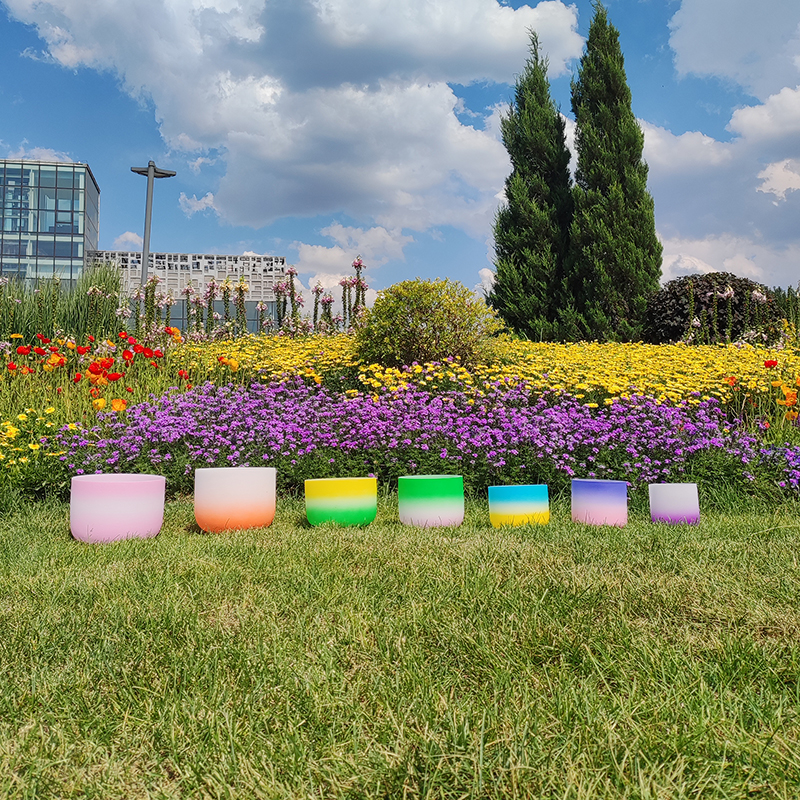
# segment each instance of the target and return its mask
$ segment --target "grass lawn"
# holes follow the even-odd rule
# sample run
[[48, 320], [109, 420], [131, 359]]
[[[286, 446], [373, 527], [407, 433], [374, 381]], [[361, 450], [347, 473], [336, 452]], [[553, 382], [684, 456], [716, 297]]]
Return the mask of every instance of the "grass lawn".
[[568, 503], [555, 502], [549, 527], [493, 530], [485, 502], [471, 502], [462, 528], [427, 531], [400, 526], [392, 497], [382, 500], [377, 523], [365, 528], [306, 527], [302, 503], [283, 500], [271, 528], [217, 535], [199, 534], [189, 501], [169, 502], [164, 530], [157, 539], [91, 547], [69, 538], [67, 506], [49, 503], [0, 514], [0, 796], [102, 798], [552, 797], [565, 798], [797, 797], [800, 793], [800, 516], [797, 505], [773, 512], [707, 513], [698, 527], [652, 525], [640, 509], [624, 530], [568, 523]]

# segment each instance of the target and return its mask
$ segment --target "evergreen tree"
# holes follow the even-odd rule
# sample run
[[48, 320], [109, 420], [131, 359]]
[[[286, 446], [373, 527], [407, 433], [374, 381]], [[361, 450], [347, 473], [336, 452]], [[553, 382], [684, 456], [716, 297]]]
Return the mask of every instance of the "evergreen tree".
[[487, 299], [510, 328], [533, 339], [551, 339], [555, 333], [554, 322], [560, 298], [556, 295], [562, 283], [563, 264], [572, 212], [571, 180], [569, 173], [570, 153], [566, 145], [564, 120], [552, 100], [547, 75], [547, 60], [540, 56], [537, 35], [531, 31], [530, 56], [516, 84], [514, 101], [502, 121], [502, 139], [511, 159], [512, 171], [505, 183], [506, 202], [498, 211], [494, 225], [496, 274], [494, 286]]
[[585, 52], [580, 62], [577, 79], [572, 82], [572, 108], [576, 123], [577, 164], [574, 191], [574, 215], [570, 231], [570, 247], [565, 266], [564, 290], [574, 301], [575, 315], [565, 305], [561, 320], [566, 323], [571, 316], [583, 335], [589, 338], [627, 340], [639, 338], [649, 295], [659, 289], [662, 248], [656, 236], [653, 200], [646, 187], [648, 168], [642, 157], [644, 137], [631, 108], [631, 94], [627, 81], [617, 28], [609, 23], [606, 10], [598, 1], [590, 28]]

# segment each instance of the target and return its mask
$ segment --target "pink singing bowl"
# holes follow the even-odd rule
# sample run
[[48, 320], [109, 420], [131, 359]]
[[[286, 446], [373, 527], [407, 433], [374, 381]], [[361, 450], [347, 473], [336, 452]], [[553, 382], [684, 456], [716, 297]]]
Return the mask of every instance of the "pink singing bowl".
[[73, 537], [78, 540], [90, 543], [106, 543], [129, 538], [148, 538], [156, 536], [160, 531], [163, 523], [165, 498], [165, 478], [159, 475], [139, 474], [97, 474], [72, 477], [70, 500], [70, 526]]

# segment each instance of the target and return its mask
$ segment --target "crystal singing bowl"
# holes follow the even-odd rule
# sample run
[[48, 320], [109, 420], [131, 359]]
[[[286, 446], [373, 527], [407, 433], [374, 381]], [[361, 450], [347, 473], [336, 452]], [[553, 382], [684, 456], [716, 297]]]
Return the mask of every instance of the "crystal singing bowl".
[[198, 526], [206, 532], [216, 532], [269, 526], [274, 518], [276, 507], [276, 469], [271, 467], [226, 467], [220, 468], [198, 468], [195, 472], [194, 511]]
[[627, 501], [627, 483], [623, 481], [592, 479], [573, 479], [571, 485], [571, 499], [572, 521], [598, 525], [608, 525], [621, 527], [626, 525], [628, 516]]
[[83, 542], [102, 543], [131, 538], [147, 538], [156, 536], [163, 525], [166, 481], [163, 476], [144, 474], [97, 474], [72, 477], [70, 499], [70, 527], [73, 537]]
[[341, 525], [367, 525], [375, 519], [377, 512], [377, 479], [373, 477], [348, 477], [344, 478], [329, 478], [307, 479], [304, 483], [307, 521], [312, 525], [319, 525], [329, 521]]
[[550, 518], [548, 490], [547, 485], [510, 485], [506, 486], [489, 486], [488, 491], [489, 511], [491, 524], [495, 527], [499, 527], [503, 525], [518, 526], [529, 524], [547, 524]]
[[419, 527], [457, 526], [463, 522], [465, 510], [463, 476], [449, 475], [417, 475], [398, 477], [398, 505], [400, 519], [402, 523]]

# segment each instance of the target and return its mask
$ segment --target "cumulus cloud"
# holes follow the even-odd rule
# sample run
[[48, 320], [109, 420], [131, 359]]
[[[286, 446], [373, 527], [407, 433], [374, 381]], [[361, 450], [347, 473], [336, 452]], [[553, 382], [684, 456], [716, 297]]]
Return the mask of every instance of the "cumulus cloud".
[[[797, 283], [796, 265], [800, 256], [800, 244], [792, 243], [784, 247], [775, 247], [770, 242], [732, 234], [719, 235], [698, 239], [662, 239], [664, 250], [663, 281], [693, 272], [725, 271], [771, 285], [789, 286]], [[775, 276], [780, 277], [778, 281], [772, 280]]]
[[479, 283], [473, 287], [473, 292], [481, 298], [485, 298], [488, 293], [492, 290], [495, 280], [495, 274], [490, 268], [483, 268], [478, 271], [479, 279]]
[[800, 161], [792, 159], [787, 159], [769, 165], [757, 176], [763, 179], [762, 184], [758, 187], [758, 191], [773, 194], [779, 201], [785, 201], [787, 192], [800, 190]]
[[664, 128], [640, 121], [645, 134], [645, 157], [650, 167], [649, 186], [656, 202], [656, 223], [666, 242], [681, 242], [681, 249], [670, 253], [665, 250], [663, 270], [665, 276], [681, 274], [696, 267], [703, 271], [703, 264], [761, 280], [771, 285], [786, 285], [794, 281], [794, 268], [785, 256], [798, 241], [794, 222], [800, 209], [799, 176], [800, 151], [793, 113], [795, 98], [800, 96], [793, 90], [785, 89], [762, 102], [735, 110], [727, 127], [738, 135], [729, 142], [721, 142], [696, 130], [677, 135]]
[[11, 15], [36, 27], [52, 58], [68, 68], [83, 66], [114, 71], [130, 95], [152, 99], [163, 137], [171, 148], [187, 152], [192, 169], [199, 169], [214, 149], [226, 161], [226, 170], [211, 199], [182, 197], [181, 206], [187, 214], [211, 208], [228, 222], [259, 227], [282, 217], [340, 213], [389, 229], [425, 230], [447, 224], [482, 238], [489, 224], [509, 161], [489, 118], [487, 127], [464, 125], [458, 120], [459, 102], [450, 85], [484, 81], [512, 82], [527, 53], [529, 28], [537, 29], [553, 75], [565, 72], [582, 51], [575, 5], [550, 0], [513, 9], [494, 0], [404, 0], [238, 0], [151, 0], [146, 15], [134, 4], [113, 0], [99, 5], [93, 0], [5, 0]]
[[190, 170], [195, 174], [199, 174], [199, 173], [204, 165], [213, 165], [216, 163], [216, 159], [207, 158], [207, 157], [200, 156], [195, 159], [190, 161], [188, 165]]
[[775, 94], [768, 97], [764, 103], [740, 108], [734, 112], [728, 127], [733, 132], [753, 143], [791, 138], [796, 139], [800, 134], [800, 86], [793, 88], [785, 87]]
[[113, 245], [115, 250], [130, 251], [138, 251], [142, 249], [143, 239], [139, 234], [130, 231], [126, 231], [115, 238]]
[[795, 0], [765, 0], [756, 4], [750, 0], [682, 0], [680, 7], [670, 22], [670, 41], [678, 74], [716, 77], [738, 84], [749, 93], [762, 100], [786, 86], [793, 86], [800, 82], [800, 4]]
[[668, 171], [673, 170], [684, 171], [702, 169], [713, 169], [732, 160], [733, 150], [729, 144], [720, 142], [698, 131], [687, 132], [677, 136], [665, 128], [640, 120], [639, 122], [645, 136], [644, 156], [651, 169]]
[[319, 232], [336, 243], [331, 246], [306, 244], [302, 242], [295, 242], [292, 247], [299, 254], [295, 264], [299, 273], [310, 273], [315, 276], [328, 275], [337, 282], [346, 274], [352, 273], [350, 266], [357, 256], [361, 256], [366, 273], [392, 260], [403, 259], [403, 248], [413, 241], [413, 237], [403, 234], [398, 230], [388, 230], [379, 226], [366, 229], [343, 226], [339, 223], [335, 223]]
[[210, 192], [198, 199], [195, 195], [188, 197], [185, 193], [181, 192], [179, 199], [179, 206], [188, 218], [199, 212], [210, 210], [216, 210], [214, 195]]
[[[513, 83], [527, 55], [529, 27], [537, 30], [553, 76], [570, 71], [583, 50], [574, 4], [552, 0], [517, 7], [495, 0], [186, 0], [149, 0], [145, 6], [120, 0], [2, 0], [12, 17], [36, 28], [47, 50], [43, 56], [71, 69], [83, 67], [113, 72], [129, 95], [151, 101], [165, 144], [184, 155], [197, 194], [179, 196], [185, 214], [213, 213], [233, 225], [263, 226], [285, 217], [346, 216], [354, 225], [331, 224], [321, 232], [327, 242], [293, 245], [303, 277], [337, 283], [359, 252], [371, 270], [401, 258], [416, 233], [451, 226], [482, 242], [488, 236], [510, 162], [499, 138], [503, 104], [466, 114], [453, 85], [486, 82]], [[732, 141], [721, 142], [701, 131], [675, 131], [643, 121], [658, 230], [670, 247], [664, 273], [677, 269], [736, 268], [774, 284], [792, 281], [800, 198], [796, 183], [800, 153], [800, 5], [796, 0], [682, 0], [670, 24], [670, 41], [678, 74], [713, 77], [742, 86], [756, 101], [729, 112]], [[202, 186], [197, 182], [212, 172], [214, 185]], [[567, 136], [574, 138], [574, 124], [568, 120]]]
[[12, 159], [24, 159], [54, 162], [70, 162], [74, 160], [69, 154], [49, 148], [39, 147], [27, 147], [27, 141], [19, 148], [8, 153], [7, 158]]

